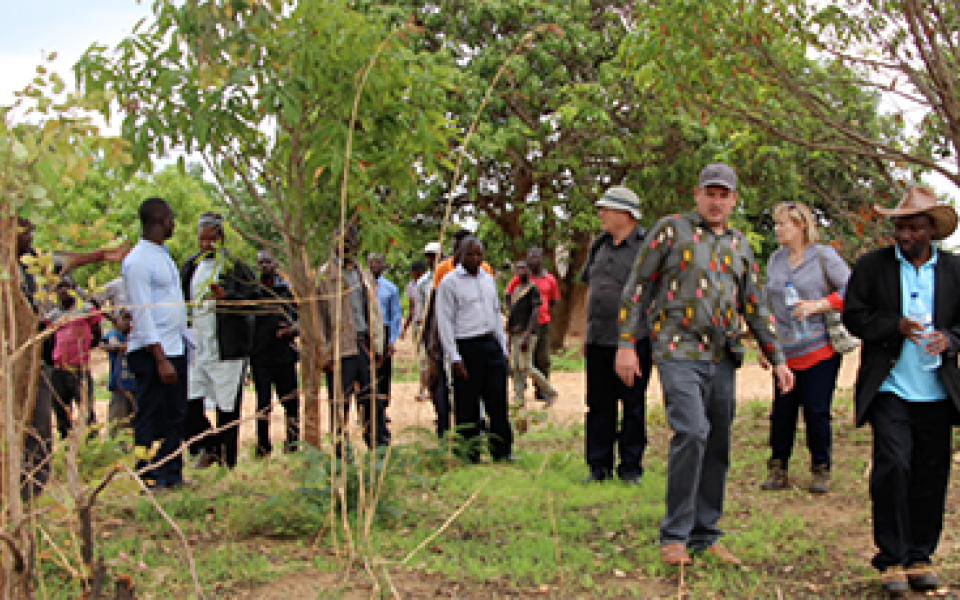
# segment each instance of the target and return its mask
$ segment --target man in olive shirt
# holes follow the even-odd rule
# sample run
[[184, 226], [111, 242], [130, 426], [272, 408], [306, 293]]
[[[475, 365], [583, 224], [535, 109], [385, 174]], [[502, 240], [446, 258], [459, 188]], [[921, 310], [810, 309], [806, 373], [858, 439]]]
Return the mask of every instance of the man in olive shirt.
[[[615, 445], [619, 450], [620, 461], [616, 471], [620, 480], [629, 483], [639, 483], [642, 473], [642, 459], [647, 443], [645, 420], [645, 396], [652, 365], [650, 343], [645, 322], [640, 324], [641, 331], [634, 346], [640, 361], [641, 375], [629, 386], [618, 379], [615, 370], [615, 359], [619, 338], [617, 317], [621, 295], [643, 241], [645, 231], [639, 224], [639, 199], [633, 191], [624, 187], [611, 187], [596, 204], [604, 232], [593, 242], [588, 259], [579, 278], [589, 285], [584, 353], [586, 362], [587, 392], [585, 454], [590, 473], [586, 481], [603, 481], [612, 477], [615, 459]], [[619, 406], [622, 402], [623, 412], [618, 428]]]
[[673, 431], [669, 450], [665, 516], [660, 527], [661, 558], [669, 565], [690, 564], [688, 551], [709, 553], [724, 563], [739, 564], [739, 559], [716, 542], [723, 533], [716, 525], [722, 515], [726, 476], [729, 463], [730, 428], [735, 408], [735, 372], [742, 361], [743, 352], [738, 335], [741, 314], [773, 367], [777, 384], [786, 394], [794, 385], [793, 373], [787, 368], [759, 277], [759, 269], [745, 236], [726, 223], [738, 198], [736, 173], [728, 165], [716, 163], [702, 169], [695, 192], [696, 212], [662, 218], [647, 235], [622, 294], [620, 316], [620, 339], [616, 359], [616, 372], [627, 386], [642, 373], [634, 346], [644, 320], [649, 320], [652, 348], [661, 381], [668, 423]]

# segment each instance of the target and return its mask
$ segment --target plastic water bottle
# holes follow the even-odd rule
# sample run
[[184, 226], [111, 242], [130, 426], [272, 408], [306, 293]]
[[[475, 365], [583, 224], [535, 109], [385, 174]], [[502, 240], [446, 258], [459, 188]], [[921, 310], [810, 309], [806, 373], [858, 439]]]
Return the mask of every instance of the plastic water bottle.
[[[934, 329], [931, 314], [917, 292], [911, 292], [910, 300], [908, 308], [907, 318], [919, 322], [923, 327], [923, 334], [933, 333]], [[921, 368], [925, 370], [933, 370], [939, 368], [942, 363], [942, 359], [940, 355], [931, 355], [927, 353], [924, 347], [927, 342], [925, 339], [921, 344], [916, 344], [916, 350]]]
[[[793, 309], [801, 299], [799, 293], [789, 280], [785, 285], [784, 294], [785, 302], [792, 315]], [[793, 317], [793, 328], [796, 334], [797, 338], [804, 338], [809, 334], [808, 325], [805, 320], [800, 319]]]

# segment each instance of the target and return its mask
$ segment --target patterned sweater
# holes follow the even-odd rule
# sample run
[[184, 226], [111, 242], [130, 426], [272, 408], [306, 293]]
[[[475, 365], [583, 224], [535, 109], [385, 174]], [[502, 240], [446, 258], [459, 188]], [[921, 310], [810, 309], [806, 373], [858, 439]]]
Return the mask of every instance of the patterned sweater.
[[780, 364], [785, 361], [764, 291], [759, 282], [759, 269], [746, 238], [741, 232], [728, 227], [720, 234], [715, 234], [696, 212], [663, 217], [647, 235], [623, 292], [619, 317], [620, 347], [633, 347], [641, 319], [649, 319], [655, 361], [678, 360], [722, 361], [728, 349], [739, 359], [742, 355], [740, 315], [744, 319], [771, 363]]

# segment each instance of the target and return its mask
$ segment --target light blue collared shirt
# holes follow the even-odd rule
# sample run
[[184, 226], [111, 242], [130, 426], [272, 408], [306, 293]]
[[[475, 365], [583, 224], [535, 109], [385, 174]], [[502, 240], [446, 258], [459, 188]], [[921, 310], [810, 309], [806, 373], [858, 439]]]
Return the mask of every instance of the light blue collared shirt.
[[401, 312], [399, 291], [396, 285], [391, 282], [381, 275], [376, 281], [377, 285], [377, 294], [380, 305], [384, 323], [389, 327], [389, 335], [388, 344], [394, 344], [399, 336], [401, 329]]
[[169, 357], [183, 356], [186, 352], [185, 339], [187, 335], [187, 315], [179, 272], [165, 245], [159, 245], [142, 238], [123, 260], [121, 269], [127, 300], [133, 319], [132, 329], [127, 342], [127, 353], [159, 343], [165, 355]]
[[[921, 368], [915, 344], [905, 338], [898, 360], [881, 386], [879, 391], [893, 393], [906, 401], [917, 402], [927, 402], [943, 400], [948, 397], [937, 370], [932, 371]], [[935, 268], [938, 258], [937, 248], [932, 246], [931, 258], [918, 269], [905, 259], [898, 246], [894, 247], [900, 266], [900, 279], [902, 311], [906, 317], [909, 309], [911, 293], [916, 292], [923, 303], [932, 313], [934, 305], [935, 277]]]

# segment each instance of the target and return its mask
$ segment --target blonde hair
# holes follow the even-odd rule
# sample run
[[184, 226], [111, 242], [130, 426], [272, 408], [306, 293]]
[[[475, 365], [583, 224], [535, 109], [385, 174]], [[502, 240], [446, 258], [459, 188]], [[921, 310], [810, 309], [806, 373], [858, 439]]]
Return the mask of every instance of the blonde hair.
[[785, 217], [790, 219], [799, 225], [803, 232], [806, 244], [816, 244], [819, 240], [819, 232], [812, 212], [808, 206], [799, 202], [782, 202], [774, 210], [773, 215], [774, 219]]

